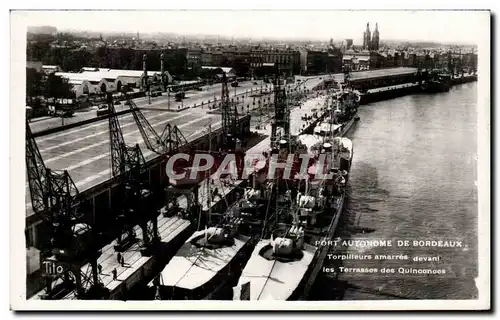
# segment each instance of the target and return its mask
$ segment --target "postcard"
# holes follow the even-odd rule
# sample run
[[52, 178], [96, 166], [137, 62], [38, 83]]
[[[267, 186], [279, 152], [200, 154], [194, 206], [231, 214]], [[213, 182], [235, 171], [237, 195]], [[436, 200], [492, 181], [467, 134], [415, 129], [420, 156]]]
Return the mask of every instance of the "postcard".
[[140, 11], [94, 10], [11, 11], [11, 213], [11, 308], [15, 310], [489, 310], [490, 305], [490, 11], [214, 10], [158, 10]]

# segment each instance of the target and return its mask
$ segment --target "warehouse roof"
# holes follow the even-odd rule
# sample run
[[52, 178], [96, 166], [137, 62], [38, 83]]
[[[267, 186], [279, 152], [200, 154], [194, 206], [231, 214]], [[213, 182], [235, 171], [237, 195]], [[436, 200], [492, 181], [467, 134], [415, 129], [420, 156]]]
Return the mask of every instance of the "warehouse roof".
[[211, 70], [221, 69], [223, 72], [228, 73], [235, 73], [235, 70], [233, 68], [227, 67], [223, 67], [207, 66], [202, 66], [202, 69]]
[[[61, 76], [70, 80], [71, 81], [77, 81], [86, 80], [92, 83], [99, 82], [104, 79], [108, 82], [114, 82], [119, 77], [124, 77], [139, 78], [143, 76], [143, 71], [139, 70], [126, 70], [114, 69], [94, 68], [84, 67], [82, 72], [76, 73], [62, 72], [58, 72], [54, 74]], [[151, 77], [162, 74], [158, 71], [148, 71], [148, 76]], [[166, 71], [167, 75], [170, 77], [172, 76]], [[93, 70], [95, 71], [88, 71]]]
[[361, 80], [377, 78], [396, 76], [401, 75], [412, 74], [417, 72], [417, 68], [403, 67], [398, 67], [396, 68], [378, 69], [367, 71], [351, 72], [351, 81], [357, 80]]

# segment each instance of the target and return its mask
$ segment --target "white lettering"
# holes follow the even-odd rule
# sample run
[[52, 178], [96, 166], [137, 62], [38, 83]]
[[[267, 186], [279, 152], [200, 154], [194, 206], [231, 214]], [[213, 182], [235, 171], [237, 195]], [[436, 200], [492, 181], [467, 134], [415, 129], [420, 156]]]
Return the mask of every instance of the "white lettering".
[[184, 172], [180, 174], [175, 174], [174, 167], [175, 162], [180, 159], [184, 160], [189, 161], [189, 155], [184, 153], [177, 153], [173, 155], [172, 155], [167, 162], [166, 167], [166, 173], [169, 178], [173, 180], [179, 180], [184, 178], [186, 174], [185, 172]]
[[269, 164], [268, 173], [268, 179], [272, 180], [275, 176], [275, 173], [276, 169], [283, 169], [286, 167], [286, 163], [280, 163], [278, 159], [278, 154], [273, 154], [271, 157]]
[[238, 176], [237, 170], [236, 167], [236, 159], [234, 154], [227, 154], [224, 158], [217, 171], [216, 172], [217, 177], [221, 177], [224, 174], [229, 174], [235, 180], [237, 180]]
[[328, 173], [324, 174], [324, 169], [326, 166], [326, 154], [322, 153], [321, 153], [318, 158], [318, 160], [316, 164], [316, 169], [315, 178], [320, 179], [331, 179], [333, 178], [333, 174], [332, 173]]
[[294, 154], [290, 154], [287, 156], [287, 160], [284, 168], [285, 168], [283, 176], [284, 179], [291, 179], [291, 172], [294, 164], [295, 156]]
[[[202, 172], [207, 170], [211, 168], [214, 164], [214, 158], [209, 154], [200, 153], [195, 155], [190, 176], [190, 179], [196, 179], [196, 176], [197, 178], [199, 172]], [[206, 163], [203, 165], [201, 165], [202, 160], [205, 160]]]
[[299, 174], [300, 176], [304, 176], [308, 174], [308, 167], [311, 158], [310, 158], [309, 154], [306, 153], [302, 154], [302, 152], [299, 156], [299, 157], [301, 160], [301, 165]]
[[245, 154], [244, 169], [242, 175], [242, 179], [248, 179], [248, 175], [254, 173], [256, 167], [260, 169], [260, 166], [264, 167], [264, 165], [266, 161], [266, 159], [263, 154], [247, 154], [246, 156]]

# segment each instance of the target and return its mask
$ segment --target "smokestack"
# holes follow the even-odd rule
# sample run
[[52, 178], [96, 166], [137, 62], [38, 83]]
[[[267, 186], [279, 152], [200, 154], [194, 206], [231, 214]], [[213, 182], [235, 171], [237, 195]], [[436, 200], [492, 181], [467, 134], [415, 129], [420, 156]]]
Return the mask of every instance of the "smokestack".
[[163, 91], [166, 91], [166, 85], [167, 85], [165, 80], [164, 59], [164, 55], [162, 52], [160, 56], [161, 66], [161, 79], [163, 87]]
[[143, 54], [143, 72], [144, 82], [144, 86], [147, 86], [148, 81], [147, 72], [147, 63], [146, 65], [147, 58], [147, 54]]

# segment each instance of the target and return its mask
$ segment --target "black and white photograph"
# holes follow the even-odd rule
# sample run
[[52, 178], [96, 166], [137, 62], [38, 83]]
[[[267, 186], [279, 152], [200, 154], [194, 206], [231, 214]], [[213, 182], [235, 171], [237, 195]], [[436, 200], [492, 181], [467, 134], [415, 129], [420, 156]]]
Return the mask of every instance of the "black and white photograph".
[[490, 304], [490, 11], [481, 10], [86, 10], [11, 10], [10, 25], [11, 154], [11, 308], [18, 310], [368, 310], [489, 310]]

